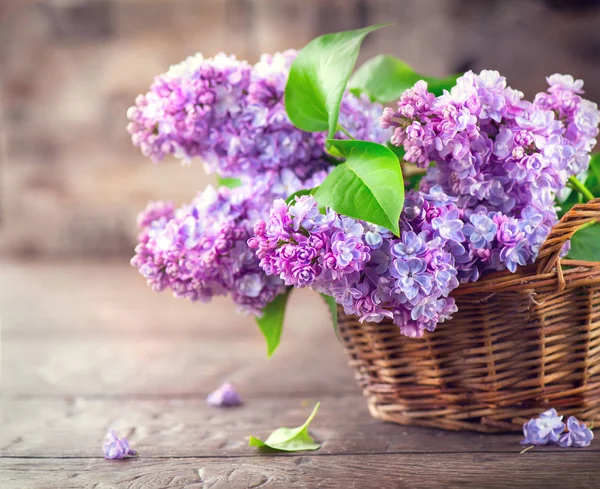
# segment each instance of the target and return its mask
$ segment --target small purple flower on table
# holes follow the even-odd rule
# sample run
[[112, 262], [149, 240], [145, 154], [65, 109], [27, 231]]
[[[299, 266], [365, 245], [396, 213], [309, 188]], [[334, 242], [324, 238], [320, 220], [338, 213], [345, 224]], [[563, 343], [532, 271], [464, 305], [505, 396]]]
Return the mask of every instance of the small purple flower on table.
[[243, 404], [242, 398], [237, 392], [231, 383], [225, 383], [209, 395], [207, 396], [206, 401], [210, 406], [217, 407], [235, 407]]
[[562, 422], [563, 416], [558, 416], [557, 411], [553, 408], [542, 413], [539, 418], [533, 418], [524, 424], [523, 430], [525, 438], [521, 442], [521, 444], [541, 445], [558, 442], [560, 436], [564, 430], [566, 424]]
[[594, 437], [593, 432], [583, 422], [578, 420], [575, 416], [570, 416], [567, 421], [568, 432], [562, 434], [558, 442], [558, 445], [564, 448], [571, 447], [588, 447]]
[[137, 452], [129, 447], [129, 443], [126, 437], [120, 438], [116, 435], [115, 431], [111, 429], [108, 433], [102, 448], [105, 458], [113, 460], [116, 459], [122, 459], [128, 456], [136, 456]]

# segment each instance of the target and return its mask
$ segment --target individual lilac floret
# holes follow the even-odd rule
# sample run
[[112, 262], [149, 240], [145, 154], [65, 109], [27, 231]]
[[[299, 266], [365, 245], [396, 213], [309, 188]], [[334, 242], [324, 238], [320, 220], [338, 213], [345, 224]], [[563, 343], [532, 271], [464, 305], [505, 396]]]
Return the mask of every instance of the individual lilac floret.
[[557, 443], [565, 427], [565, 423], [562, 422], [563, 416], [558, 416], [557, 411], [553, 408], [542, 413], [539, 418], [533, 418], [523, 425], [523, 430], [525, 438], [521, 441], [521, 444], [539, 445], [544, 445], [550, 443]]
[[206, 401], [210, 406], [217, 407], [235, 407], [243, 404], [242, 398], [237, 392], [231, 383], [224, 383], [216, 390], [207, 396]]
[[583, 422], [578, 420], [575, 416], [570, 416], [567, 421], [567, 427], [568, 431], [562, 435], [558, 441], [558, 445], [564, 448], [569, 447], [585, 447], [589, 446], [594, 437], [593, 432]]
[[471, 222], [464, 226], [464, 234], [469, 238], [471, 243], [477, 248], [485, 248], [489, 246], [491, 242], [496, 236], [497, 226], [492, 219], [485, 215], [473, 214], [469, 220]]
[[122, 459], [128, 456], [136, 456], [137, 452], [131, 449], [128, 441], [126, 437], [120, 438], [116, 435], [115, 431], [111, 429], [106, 436], [106, 438], [102, 448], [105, 459]]

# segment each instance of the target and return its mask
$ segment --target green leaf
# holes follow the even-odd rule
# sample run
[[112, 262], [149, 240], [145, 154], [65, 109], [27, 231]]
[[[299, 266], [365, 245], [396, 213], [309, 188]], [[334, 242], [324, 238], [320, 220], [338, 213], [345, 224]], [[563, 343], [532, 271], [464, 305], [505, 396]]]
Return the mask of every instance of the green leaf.
[[406, 89], [410, 88], [419, 80], [425, 80], [428, 84], [428, 89], [437, 96], [442, 94], [444, 89], [448, 90], [454, 86], [459, 75], [453, 75], [443, 79], [418, 74], [405, 62], [395, 57], [388, 55], [378, 55], [365, 62], [356, 72], [349, 81], [348, 87], [355, 94], [366, 93], [374, 101], [388, 103], [397, 100]]
[[589, 166], [588, 176], [584, 185], [594, 194], [595, 198], [600, 196], [600, 151], [591, 155]]
[[575, 190], [571, 190], [571, 191], [566, 199], [560, 203], [559, 217], [561, 217], [567, 212], [575, 205], [583, 202], [581, 194]]
[[397, 156], [399, 161], [403, 161], [406, 153], [404, 147], [402, 146], [396, 146], [392, 144], [388, 141], [386, 145], [386, 147], [392, 151]]
[[315, 406], [312, 412], [303, 425], [296, 428], [287, 428], [283, 427], [276, 430], [264, 441], [251, 436], [249, 441], [249, 445], [258, 447], [291, 452], [295, 451], [316, 450], [322, 446], [315, 442], [308, 432], [308, 427], [315, 416], [320, 406], [320, 401]]
[[310, 195], [316, 189], [302, 189], [290, 195], [286, 200], [286, 204], [290, 204], [295, 202], [295, 197], [300, 197], [306, 195]]
[[324, 147], [325, 147], [325, 151], [328, 156], [328, 161], [335, 165], [336, 165], [342, 162], [340, 161], [335, 161], [339, 159], [339, 158], [343, 158], [342, 154], [334, 147], [326, 143]]
[[425, 175], [425, 173], [415, 173], [405, 178], [405, 182], [407, 183], [408, 188], [413, 189], [418, 189], [421, 181]]
[[309, 132], [328, 131], [331, 138], [337, 130], [337, 124], [341, 99], [358, 56], [360, 46], [365, 36], [387, 24], [379, 24], [361, 29], [323, 35], [312, 40], [299, 52], [291, 67], [285, 91], [285, 105], [288, 116], [296, 127]]
[[264, 336], [267, 343], [267, 353], [269, 358], [274, 353], [280, 342], [286, 305], [291, 289], [289, 289], [284, 293], [279, 295], [263, 309], [263, 313], [261, 317], [257, 317], [256, 321]]
[[402, 173], [398, 159], [394, 153], [384, 146], [373, 142], [350, 140], [327, 140], [330, 144], [338, 149], [346, 158], [346, 162], [336, 167], [327, 177], [315, 193], [315, 197], [320, 207], [329, 207], [341, 214], [384, 226], [399, 236], [399, 218], [404, 202], [404, 187]]
[[323, 299], [329, 308], [331, 314], [332, 322], [335, 334], [338, 336], [338, 306], [334, 298], [328, 295], [320, 293], [320, 295]]
[[242, 184], [241, 180], [236, 178], [227, 178], [217, 177], [218, 185], [220, 186], [224, 186], [229, 188], [233, 188], [241, 186]]
[[585, 226], [579, 229], [571, 238], [571, 248], [568, 254], [567, 258], [577, 260], [596, 261], [600, 261], [600, 224], [594, 223], [594, 224]]
[[[595, 197], [600, 197], [600, 152], [595, 152], [591, 157], [585, 181], [583, 182], [583, 186], [589, 190], [593, 195]], [[559, 201], [560, 208], [559, 215], [561, 217], [577, 203], [582, 203], [586, 200], [579, 190], [573, 189], [564, 201]], [[577, 176], [571, 177], [581, 181]], [[569, 183], [570, 188], [574, 187]]]

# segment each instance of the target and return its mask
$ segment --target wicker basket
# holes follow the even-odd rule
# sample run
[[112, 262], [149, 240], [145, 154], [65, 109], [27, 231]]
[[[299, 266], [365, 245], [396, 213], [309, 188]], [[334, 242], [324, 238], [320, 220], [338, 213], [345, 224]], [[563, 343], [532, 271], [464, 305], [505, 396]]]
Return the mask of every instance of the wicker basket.
[[347, 316], [340, 310], [339, 331], [372, 415], [383, 420], [408, 425], [486, 432], [520, 431], [524, 421], [550, 407], [555, 407], [560, 413], [600, 424], [600, 263], [560, 259], [561, 248], [579, 227], [595, 219], [600, 220], [600, 198], [573, 208], [554, 227], [540, 251], [537, 263], [512, 274], [504, 272], [486, 275], [476, 283], [461, 286], [452, 293], [459, 308], [453, 319], [419, 340], [403, 337], [391, 322], [361, 324], [355, 317]]

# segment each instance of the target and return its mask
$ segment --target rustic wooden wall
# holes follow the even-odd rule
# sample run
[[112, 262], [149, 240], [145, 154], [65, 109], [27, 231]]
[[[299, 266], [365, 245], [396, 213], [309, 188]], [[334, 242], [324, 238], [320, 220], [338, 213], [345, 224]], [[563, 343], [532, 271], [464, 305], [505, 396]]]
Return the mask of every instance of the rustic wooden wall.
[[125, 129], [125, 112], [137, 93], [146, 90], [153, 75], [198, 50], [210, 55], [222, 50], [254, 61], [261, 52], [301, 46], [314, 36], [329, 31], [353, 28], [376, 22], [395, 22], [395, 26], [374, 34], [365, 43], [362, 59], [382, 51], [402, 56], [422, 72], [440, 76], [456, 70], [494, 68], [504, 73], [512, 84], [530, 94], [544, 87], [544, 75], [555, 72], [569, 72], [586, 80], [589, 98], [600, 100], [600, 1], [594, 0], [146, 0], [0, 0], [0, 251], [6, 254], [54, 256], [85, 256], [130, 255], [135, 234], [134, 217], [147, 200], [167, 198], [185, 202], [212, 178], [204, 175], [200, 165], [183, 168], [172, 162], [152, 166], [132, 147]]

